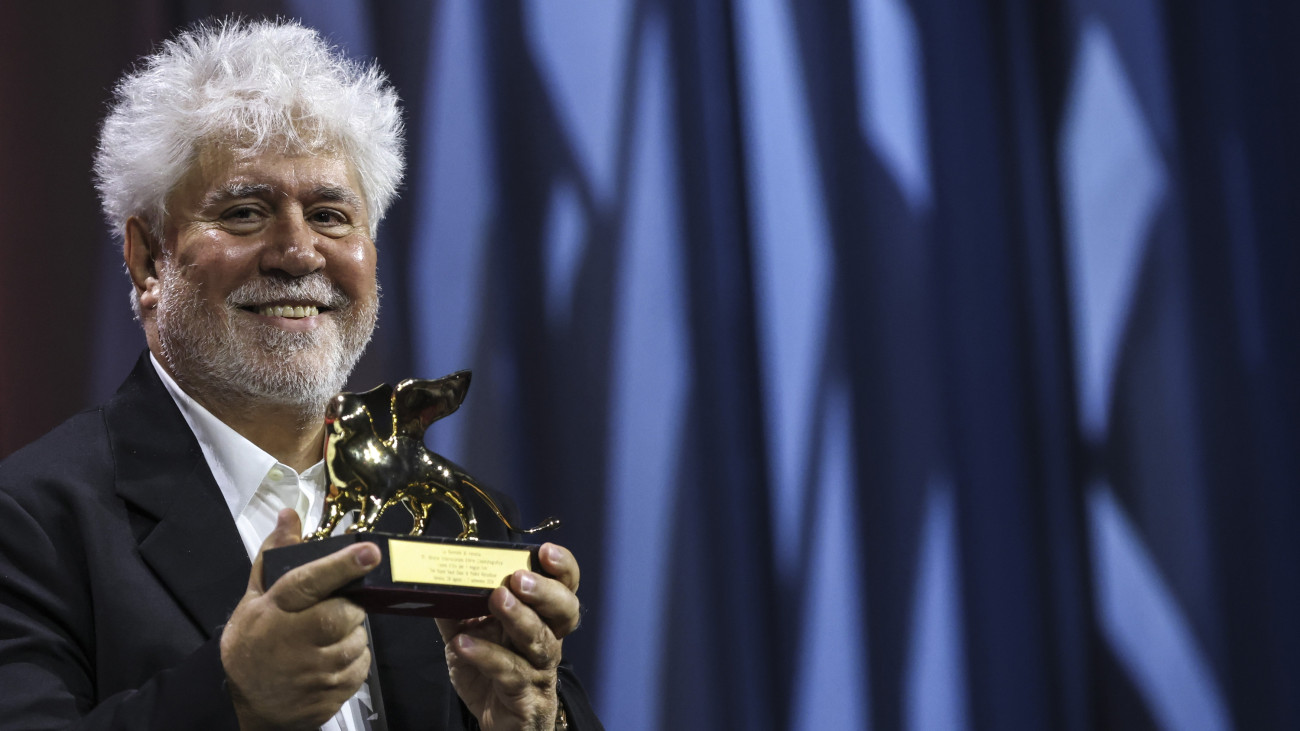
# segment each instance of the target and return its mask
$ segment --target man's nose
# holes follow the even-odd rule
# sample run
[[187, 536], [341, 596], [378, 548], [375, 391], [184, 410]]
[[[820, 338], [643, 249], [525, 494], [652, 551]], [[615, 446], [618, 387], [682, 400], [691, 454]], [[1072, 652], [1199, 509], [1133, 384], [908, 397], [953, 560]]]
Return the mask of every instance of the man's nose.
[[280, 271], [292, 277], [300, 277], [322, 269], [326, 264], [325, 258], [318, 247], [321, 243], [319, 234], [299, 215], [287, 215], [275, 223], [269, 232], [270, 238], [262, 256], [262, 270], [267, 271]]

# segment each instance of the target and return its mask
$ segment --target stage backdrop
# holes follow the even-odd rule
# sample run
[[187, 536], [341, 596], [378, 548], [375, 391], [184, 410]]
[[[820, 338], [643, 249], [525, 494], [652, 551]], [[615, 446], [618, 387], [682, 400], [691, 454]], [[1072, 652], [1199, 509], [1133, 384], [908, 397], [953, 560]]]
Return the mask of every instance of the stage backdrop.
[[143, 345], [127, 307], [128, 284], [98, 215], [89, 173], [97, 121], [115, 76], [179, 24], [226, 11], [295, 16], [389, 71], [407, 106], [410, 175], [379, 242], [384, 299], [380, 332], [353, 385], [473, 368], [475, 382], [463, 410], [430, 433], [430, 444], [517, 497], [527, 520], [558, 513], [583, 567], [584, 626], [565, 644], [611, 729], [883, 729], [1294, 728], [1300, 725], [1300, 505], [1296, 450], [1300, 428], [1299, 180], [1300, 7], [1289, 0], [715, 0], [276, 2], [141, 0], [126, 3], [17, 3], [3, 28], [0, 331], [0, 455], [112, 391]]

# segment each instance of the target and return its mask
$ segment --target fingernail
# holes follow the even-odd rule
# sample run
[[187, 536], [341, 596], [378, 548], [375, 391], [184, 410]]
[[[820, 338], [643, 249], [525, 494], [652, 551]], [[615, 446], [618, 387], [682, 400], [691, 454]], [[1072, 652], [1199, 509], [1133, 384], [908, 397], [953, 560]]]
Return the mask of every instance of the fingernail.
[[469, 635], [463, 633], [456, 636], [454, 640], [459, 649], [465, 650], [472, 649], [475, 645], [475, 640]]
[[522, 594], [530, 594], [534, 591], [536, 584], [536, 580], [533, 574], [525, 572], [521, 574], [519, 578], [520, 590]]
[[355, 559], [359, 566], [368, 569], [372, 568], [380, 563], [381, 557], [380, 552], [376, 546], [371, 543], [365, 542], [361, 544], [361, 548], [354, 553]]
[[517, 600], [513, 593], [507, 590], [503, 602], [503, 607], [508, 610], [512, 609], [517, 605]]
[[553, 564], [558, 563], [561, 559], [561, 552], [555, 545], [548, 543], [541, 547], [540, 552], [545, 554], [544, 557], [548, 562]]

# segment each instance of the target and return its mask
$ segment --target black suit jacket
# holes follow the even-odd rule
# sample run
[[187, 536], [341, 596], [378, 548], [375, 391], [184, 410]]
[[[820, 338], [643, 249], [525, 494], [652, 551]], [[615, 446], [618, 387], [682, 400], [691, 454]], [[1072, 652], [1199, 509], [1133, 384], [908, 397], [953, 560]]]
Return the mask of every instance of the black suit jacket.
[[[193, 435], [145, 355], [115, 396], [104, 406], [79, 414], [0, 464], [0, 729], [110, 728], [231, 729], [238, 726], [225, 686], [218, 645], [221, 628], [246, 589], [250, 563], [231, 516]], [[432, 620], [374, 615], [371, 622], [389, 729], [462, 729], [476, 726], [449, 684], [441, 640]], [[601, 728], [585, 695], [567, 666], [561, 667], [560, 691], [575, 729]]]

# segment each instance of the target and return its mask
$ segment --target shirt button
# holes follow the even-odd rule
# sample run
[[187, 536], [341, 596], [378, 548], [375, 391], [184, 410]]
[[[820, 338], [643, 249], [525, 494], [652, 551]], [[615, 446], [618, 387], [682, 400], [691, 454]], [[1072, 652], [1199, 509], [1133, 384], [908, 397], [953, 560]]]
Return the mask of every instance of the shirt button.
[[274, 467], [269, 471], [268, 477], [273, 481], [278, 481], [284, 478], [284, 472], [278, 467]]

